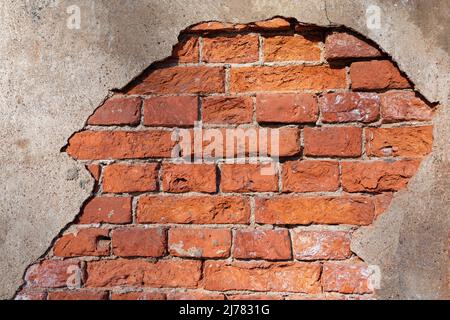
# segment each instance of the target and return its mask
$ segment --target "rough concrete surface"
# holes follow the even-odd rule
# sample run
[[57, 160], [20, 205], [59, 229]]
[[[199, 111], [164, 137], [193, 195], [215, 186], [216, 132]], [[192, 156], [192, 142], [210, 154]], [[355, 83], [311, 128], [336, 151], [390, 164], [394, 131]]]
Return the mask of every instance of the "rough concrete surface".
[[[442, 103], [435, 119], [435, 146], [407, 191], [397, 194], [391, 208], [371, 227], [360, 229], [353, 244], [353, 250], [369, 263], [379, 265], [382, 271], [382, 287], [378, 292], [379, 298], [445, 298], [447, 294], [446, 270], [447, 264], [447, 239], [450, 196], [450, 141], [446, 138], [450, 132], [450, 116], [448, 91], [450, 74], [448, 26], [450, 3], [437, 0], [370, 0], [365, 1], [335, 0], [282, 1], [262, 0], [245, 1], [155, 0], [22, 0], [4, 2], [0, 9], [0, 27], [2, 31], [0, 50], [0, 110], [2, 115], [0, 137], [0, 181], [1, 189], [0, 214], [0, 271], [1, 281], [0, 298], [11, 298], [19, 285], [26, 267], [42, 255], [62, 228], [72, 221], [92, 189], [92, 181], [82, 165], [70, 159], [60, 151], [72, 134], [81, 128], [88, 117], [113, 88], [121, 88], [150, 64], [169, 55], [180, 31], [195, 23], [212, 20], [246, 23], [270, 18], [276, 15], [296, 18], [302, 22], [323, 25], [346, 25], [375, 41], [390, 54], [426, 98]], [[366, 10], [370, 4], [381, 7], [381, 29], [371, 30], [366, 26]], [[66, 20], [71, 16], [66, 10], [72, 4], [81, 8], [81, 29], [67, 29]]]

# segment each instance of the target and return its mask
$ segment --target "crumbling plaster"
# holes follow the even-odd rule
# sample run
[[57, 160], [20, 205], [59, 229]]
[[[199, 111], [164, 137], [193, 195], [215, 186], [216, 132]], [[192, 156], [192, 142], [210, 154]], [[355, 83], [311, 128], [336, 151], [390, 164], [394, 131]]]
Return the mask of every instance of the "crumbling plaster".
[[[0, 108], [2, 116], [0, 123], [1, 196], [0, 207], [0, 254], [1, 298], [11, 298], [21, 283], [25, 268], [41, 256], [61, 229], [72, 221], [92, 189], [92, 180], [82, 166], [60, 151], [72, 133], [82, 128], [87, 118], [113, 88], [121, 88], [150, 64], [169, 55], [180, 31], [195, 23], [212, 20], [246, 23], [266, 19], [276, 15], [296, 18], [302, 22], [323, 25], [346, 25], [375, 41], [398, 62], [423, 95], [431, 101], [442, 103], [435, 119], [435, 143], [432, 155], [427, 158], [407, 191], [398, 193], [391, 207], [373, 226], [360, 229], [352, 244], [353, 250], [369, 263], [380, 265], [382, 272], [382, 287], [378, 292], [379, 298], [445, 298], [447, 294], [447, 241], [450, 195], [450, 139], [450, 118], [448, 89], [450, 74], [448, 29], [450, 12], [450, 2], [435, 0], [361, 0], [309, 0], [305, 1], [239, 0], [169, 0], [22, 0], [4, 2], [0, 9], [0, 29], [2, 33], [0, 49]], [[366, 10], [370, 4], [381, 7], [381, 29], [369, 30], [366, 24]], [[80, 30], [67, 28], [67, 9], [72, 4], [81, 8], [81, 26]]]

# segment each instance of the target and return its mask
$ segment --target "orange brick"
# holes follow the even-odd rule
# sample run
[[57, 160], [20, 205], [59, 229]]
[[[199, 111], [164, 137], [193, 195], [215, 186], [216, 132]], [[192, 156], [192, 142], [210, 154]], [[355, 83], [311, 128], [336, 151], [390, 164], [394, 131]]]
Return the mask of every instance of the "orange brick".
[[337, 292], [347, 294], [365, 294], [374, 292], [370, 289], [369, 282], [369, 277], [371, 273], [366, 264], [360, 263], [327, 262], [323, 266], [322, 282], [324, 291], [327, 292]]
[[231, 92], [249, 92], [272, 91], [291, 91], [307, 89], [314, 90], [337, 89], [346, 87], [346, 74], [344, 69], [331, 68], [327, 66], [278, 66], [274, 67], [268, 66], [259, 66], [255, 67], [251, 67], [231, 68], [231, 74], [230, 87]]
[[125, 164], [112, 164], [105, 167], [103, 181], [103, 191], [110, 193], [122, 193], [145, 192], [158, 190], [158, 164], [135, 164], [131, 165]]
[[383, 157], [395, 156], [410, 157], [421, 157], [430, 153], [432, 149], [433, 139], [433, 126], [423, 126], [421, 127], [405, 127], [383, 128], [367, 128], [365, 133], [366, 139], [366, 151], [368, 156]]
[[253, 115], [253, 103], [251, 97], [230, 97], [212, 96], [203, 98], [202, 106], [203, 110], [203, 123], [220, 124], [238, 124], [251, 123]]
[[64, 257], [89, 256], [106, 256], [110, 254], [109, 245], [109, 230], [96, 228], [88, 228], [86, 229], [80, 229], [73, 233], [65, 234], [58, 239], [55, 244], [53, 250], [55, 256]]
[[316, 97], [314, 95], [306, 94], [258, 94], [256, 100], [256, 115], [258, 123], [315, 123], [318, 119], [318, 109]]
[[203, 61], [211, 63], [247, 63], [259, 61], [259, 39], [257, 35], [236, 35], [229, 37], [225, 37], [203, 38]]
[[199, 94], [216, 93], [224, 92], [225, 86], [225, 73], [224, 69], [220, 67], [186, 66], [176, 66], [153, 70], [146, 78], [129, 90], [127, 94], [136, 94], [140, 95], [155, 94], [169, 94], [174, 93], [178, 94], [187, 93]]
[[118, 98], [114, 97], [107, 100], [103, 105], [96, 109], [93, 115], [88, 118], [87, 125], [136, 125], [140, 123], [140, 110], [141, 102], [140, 98]]
[[194, 126], [194, 122], [198, 120], [198, 98], [194, 96], [173, 96], [169, 97], [152, 97], [144, 100], [144, 117], [143, 124], [147, 126], [157, 126], [180, 127], [185, 127]]
[[250, 230], [236, 230], [234, 242], [234, 246], [233, 257], [240, 259], [254, 259], [277, 260], [286, 260], [291, 259], [292, 255], [291, 248], [291, 244], [288, 229], [279, 230], [248, 229]]
[[172, 54], [172, 57], [176, 59], [180, 63], [194, 63], [199, 62], [199, 42], [198, 37], [187, 37], [174, 46]]
[[368, 225], [372, 223], [374, 215], [374, 205], [370, 197], [350, 197], [346, 196], [342, 197], [309, 197], [287, 196], [277, 196], [270, 198], [256, 198], [256, 204], [255, 215], [257, 223], [268, 224], [280, 224], [278, 225], [291, 224], [305, 225], [314, 224], [338, 224], [361, 225]]
[[421, 161], [411, 161], [384, 161], [366, 162], [362, 161], [354, 162], [342, 162], [342, 184], [345, 191], [352, 192], [360, 192], [367, 191], [372, 192], [393, 191], [397, 191], [405, 188], [410, 179], [416, 172]]
[[215, 165], [203, 164], [163, 164], [162, 169], [162, 186], [164, 191], [176, 193], [189, 192], [195, 191], [198, 192], [214, 193], [217, 189], [216, 184], [216, 169]]
[[413, 92], [394, 91], [386, 93], [381, 96], [381, 110], [383, 121], [384, 123], [388, 123], [404, 121], [431, 121], [433, 114], [433, 109], [422, 99]]
[[322, 290], [319, 281], [321, 268], [319, 264], [311, 263], [303, 263], [281, 262], [276, 263], [260, 262], [237, 262], [230, 264], [226, 262], [206, 261], [205, 266], [204, 285], [207, 290], [218, 290], [222, 291], [231, 290], [240, 290], [288, 292], [318, 293]]
[[374, 93], [357, 93], [352, 92], [348, 93], [338, 93], [326, 94], [320, 98], [319, 103], [322, 115], [322, 121], [325, 123], [334, 123], [357, 122], [370, 123], [378, 120], [380, 112], [380, 97]]
[[84, 131], [77, 133], [71, 137], [66, 151], [72, 157], [78, 160], [97, 160], [120, 159], [147, 158], [166, 158], [170, 157], [176, 142], [172, 141], [172, 131], [150, 130], [148, 131], [138, 131], [134, 132], [120, 131]]
[[385, 60], [375, 60], [373, 61], [355, 62], [351, 64], [350, 72], [350, 76], [352, 83], [352, 90], [371, 90], [394, 89], [401, 89], [410, 88], [409, 82], [405, 77], [401, 75], [399, 70], [392, 62]]
[[231, 231], [227, 229], [199, 228], [173, 228], [169, 230], [169, 251], [172, 256], [203, 258], [224, 258], [229, 257], [231, 245]]
[[331, 191], [336, 191], [339, 187], [339, 166], [338, 162], [332, 161], [314, 161], [305, 160], [303, 161], [290, 161], [283, 164], [282, 171], [282, 188], [283, 192], [308, 192]]
[[132, 199], [128, 197], [95, 197], [89, 201], [83, 209], [82, 213], [79, 219], [79, 223], [83, 224], [100, 223], [122, 224], [131, 222], [131, 209]]
[[295, 258], [301, 260], [316, 260], [323, 259], [340, 260], [349, 258], [352, 254], [350, 248], [350, 235], [348, 232], [338, 231], [312, 231], [296, 230], [292, 232], [293, 249]]
[[114, 255], [122, 257], [160, 257], [164, 255], [166, 251], [166, 237], [165, 230], [158, 228], [148, 228], [133, 227], [129, 228], [125, 228], [115, 229], [112, 233], [112, 243]]
[[180, 196], [150, 196], [142, 197], [139, 201], [137, 211], [137, 218], [140, 223], [172, 223], [189, 224], [193, 223], [198, 224], [248, 224], [250, 216], [250, 208], [248, 199], [243, 197], [203, 196], [188, 197]]
[[336, 157], [359, 157], [362, 153], [362, 129], [355, 127], [325, 127], [321, 128], [304, 128], [304, 154], [308, 156]]
[[79, 290], [73, 291], [68, 291], [48, 292], [48, 300], [70, 300], [79, 301], [100, 300], [108, 300], [108, 293], [104, 291], [99, 291]]
[[221, 168], [221, 178], [220, 187], [222, 192], [265, 192], [278, 191], [278, 175], [275, 168], [273, 168], [273, 174], [264, 174], [263, 169], [270, 170], [270, 165], [258, 164], [224, 164]]
[[278, 61], [319, 61], [321, 57], [321, 50], [318, 44], [318, 39], [313, 38], [300, 35], [290, 35], [288, 36], [272, 36], [264, 38], [264, 59], [269, 62]]

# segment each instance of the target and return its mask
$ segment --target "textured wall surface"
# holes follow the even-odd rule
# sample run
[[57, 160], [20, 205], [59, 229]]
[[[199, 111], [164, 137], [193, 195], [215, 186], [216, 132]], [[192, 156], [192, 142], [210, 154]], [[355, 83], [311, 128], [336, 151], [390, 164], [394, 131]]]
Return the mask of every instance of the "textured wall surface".
[[[120, 88], [150, 64], [169, 55], [180, 31], [195, 23], [211, 20], [239, 22], [257, 21], [280, 15], [319, 25], [344, 24], [375, 40], [398, 63], [425, 97], [442, 105], [434, 120], [435, 140], [432, 154], [424, 161], [408, 192], [397, 195], [390, 209], [374, 226], [360, 231], [358, 238], [352, 245], [353, 250], [368, 263], [381, 265], [383, 275], [380, 297], [395, 298], [443, 298], [446, 294], [446, 276], [449, 187], [449, 127], [448, 94], [449, 74], [447, 21], [449, 14], [449, 5], [442, 1], [287, 1], [136, 1], [77, 1], [81, 11], [81, 30], [67, 29], [66, 20], [70, 15], [66, 10], [73, 1], [31, 0], [18, 3], [6, 2], [0, 10], [0, 27], [4, 30], [0, 50], [2, 70], [0, 106], [2, 114], [0, 140], [2, 200], [0, 204], [0, 242], [2, 286], [1, 297], [11, 297], [21, 282], [25, 268], [43, 254], [59, 231], [77, 215], [83, 202], [90, 193], [93, 183], [85, 170], [60, 151], [72, 134], [83, 127], [85, 120], [114, 88]], [[367, 29], [365, 10], [374, 3], [381, 8], [381, 29]]]

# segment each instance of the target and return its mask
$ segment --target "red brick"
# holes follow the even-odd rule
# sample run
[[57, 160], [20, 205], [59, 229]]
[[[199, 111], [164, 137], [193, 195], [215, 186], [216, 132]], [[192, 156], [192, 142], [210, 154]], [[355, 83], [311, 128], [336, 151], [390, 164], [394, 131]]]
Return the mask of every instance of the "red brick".
[[224, 258], [229, 257], [231, 245], [231, 231], [227, 229], [199, 228], [173, 228], [169, 230], [169, 251], [171, 255], [180, 257], [211, 258]]
[[368, 266], [362, 263], [352, 263], [330, 262], [326, 262], [323, 267], [322, 282], [323, 288], [325, 292], [337, 292], [347, 294], [361, 294], [372, 293], [372, 291], [369, 287], [369, 277], [371, 273], [368, 268]]
[[145, 301], [158, 300], [166, 300], [166, 296], [164, 293], [152, 292], [127, 292], [125, 293], [112, 293], [111, 298], [113, 300], [124, 300], [128, 301], [141, 300]]
[[249, 224], [250, 208], [248, 199], [243, 197], [203, 196], [196, 196], [192, 197], [178, 196], [150, 196], [142, 197], [139, 201], [137, 211], [137, 218], [140, 223], [157, 223], [204, 224]]
[[82, 213], [79, 219], [79, 223], [84, 224], [102, 223], [123, 224], [131, 222], [131, 209], [132, 199], [128, 197], [95, 197], [90, 200], [83, 209]]
[[286, 19], [277, 17], [278, 18], [274, 18], [266, 20], [256, 22], [248, 24], [247, 26], [252, 29], [265, 30], [286, 30], [291, 28], [290, 22]]
[[308, 156], [337, 157], [359, 157], [362, 153], [362, 129], [355, 127], [325, 127], [321, 128], [304, 128], [304, 154]]
[[225, 300], [225, 296], [222, 294], [209, 293], [205, 292], [199, 292], [189, 291], [187, 292], [169, 292], [167, 296], [167, 300], [193, 300], [197, 301], [206, 300]]
[[14, 298], [14, 300], [29, 301], [37, 301], [46, 300], [46, 293], [43, 291], [38, 291], [31, 289], [22, 289]]
[[277, 260], [286, 260], [291, 259], [292, 255], [291, 248], [291, 244], [288, 229], [278, 230], [250, 229], [248, 230], [236, 230], [234, 241], [234, 246], [233, 257], [239, 259], [254, 259]]
[[316, 90], [345, 88], [347, 86], [346, 81], [346, 74], [344, 69], [331, 68], [327, 66], [278, 66], [274, 67], [268, 66], [259, 66], [255, 67], [249, 67], [231, 68], [230, 84], [231, 92], [249, 92], [272, 91], [290, 91], [307, 89]]
[[287, 196], [279, 196], [270, 198], [257, 198], [255, 213], [257, 223], [268, 224], [280, 224], [278, 225], [291, 224], [305, 225], [314, 224], [338, 224], [361, 225], [368, 225], [372, 223], [374, 215], [374, 205], [372, 201], [369, 197], [350, 197], [346, 196], [342, 197], [309, 197]]
[[236, 262], [231, 264], [226, 262], [206, 261], [205, 266], [204, 285], [207, 290], [218, 290], [222, 291], [233, 290], [240, 290], [290, 292], [319, 293], [321, 289], [319, 281], [321, 268], [319, 264], [309, 263], [303, 263], [281, 262], [276, 263], [260, 262]]
[[129, 228], [125, 228], [115, 229], [112, 233], [112, 243], [114, 255], [121, 257], [160, 257], [164, 255], [166, 251], [166, 235], [164, 230], [160, 228], [148, 228], [133, 227]]
[[282, 295], [268, 294], [230, 294], [232, 295], [227, 295], [227, 300], [276, 300], [284, 300], [284, 298]]
[[253, 115], [253, 102], [251, 97], [230, 97], [212, 96], [203, 98], [202, 106], [203, 110], [203, 123], [220, 124], [238, 124], [251, 123]]
[[144, 192], [157, 190], [158, 186], [158, 164], [134, 164], [130, 165], [126, 164], [112, 164], [105, 167], [103, 181], [103, 191], [111, 193], [121, 193]]
[[26, 273], [25, 280], [29, 286], [33, 287], [50, 288], [57, 288], [66, 287], [68, 281], [71, 276], [75, 274], [76, 270], [80, 270], [80, 266], [79, 262], [75, 261], [65, 260], [45, 260], [40, 263], [33, 265], [29, 267]]
[[256, 98], [256, 118], [259, 123], [315, 123], [318, 118], [318, 109], [316, 97], [314, 95], [306, 94], [258, 94]]
[[352, 90], [371, 90], [394, 89], [401, 89], [410, 88], [409, 82], [405, 77], [401, 75], [399, 70], [392, 62], [385, 60], [373, 60], [375, 61], [357, 62], [352, 63], [350, 70], [350, 76], [352, 83]]
[[378, 120], [380, 111], [380, 98], [377, 94], [371, 93], [352, 93], [338, 93], [326, 94], [320, 98], [319, 103], [322, 115], [322, 122], [327, 123], [334, 123], [357, 122], [370, 123]]
[[213, 193], [217, 191], [216, 182], [216, 169], [215, 165], [203, 164], [163, 164], [162, 169], [162, 186], [164, 191], [177, 193], [188, 192], [194, 192], [192, 191], [200, 192]]
[[86, 167], [89, 172], [94, 179], [95, 179], [96, 183], [98, 183], [100, 178], [101, 174], [102, 167], [100, 165], [96, 164], [88, 164], [90, 165], [86, 165]]
[[259, 61], [259, 39], [257, 35], [236, 35], [229, 37], [225, 37], [203, 38], [203, 61], [211, 63], [247, 63]]
[[397, 92], [390, 92], [386, 93], [381, 96], [381, 110], [383, 121], [384, 123], [388, 123], [406, 121], [431, 121], [433, 114], [433, 109], [422, 99], [413, 92], [407, 92], [399, 91]]
[[320, 50], [318, 39], [309, 38], [301, 35], [289, 35], [287, 36], [272, 36], [264, 38], [264, 60], [269, 62], [278, 61], [319, 61], [321, 58], [321, 48]]
[[117, 98], [113, 97], [113, 98], [107, 100], [103, 105], [96, 109], [93, 115], [88, 118], [87, 125], [138, 125], [140, 122], [141, 112], [140, 114], [141, 98]]
[[134, 132], [120, 131], [84, 131], [77, 133], [71, 137], [66, 151], [72, 157], [78, 160], [97, 160], [120, 159], [147, 158], [154, 158], [171, 157], [172, 151], [177, 142], [171, 140], [172, 131], [154, 130], [148, 131], [138, 131]]
[[301, 260], [322, 260], [326, 259], [337, 260], [347, 259], [351, 256], [350, 243], [350, 235], [348, 232], [340, 231], [314, 231], [296, 230], [292, 232], [292, 239], [294, 255], [295, 258]]
[[153, 70], [149, 75], [138, 84], [128, 91], [128, 94], [136, 94], [140, 95], [155, 94], [169, 94], [174, 93], [178, 94], [187, 93], [197, 94], [218, 93], [224, 92], [225, 88], [225, 73], [224, 69], [220, 67], [186, 66], [177, 66]]
[[393, 197], [393, 193], [383, 193], [374, 196], [375, 212], [375, 216], [377, 217], [384, 213], [389, 207], [392, 201]]
[[221, 176], [220, 187], [222, 192], [272, 192], [278, 191], [278, 174], [274, 171], [272, 175], [265, 174], [262, 170], [266, 169], [270, 171], [270, 165], [260, 164], [224, 164], [221, 168]]
[[79, 290], [74, 291], [70, 291], [48, 292], [48, 300], [68, 300], [79, 301], [100, 300], [108, 300], [108, 293], [104, 291], [97, 291]]
[[333, 33], [326, 37], [325, 46], [325, 58], [328, 60], [334, 60], [356, 58], [373, 58], [382, 56], [382, 53], [376, 48], [364, 41], [353, 35], [346, 33]]
[[180, 127], [185, 127], [194, 126], [194, 122], [198, 120], [198, 98], [194, 96], [171, 96], [169, 97], [151, 97], [145, 100], [144, 101], [144, 117], [143, 124], [147, 126], [157, 126]]
[[282, 171], [282, 188], [283, 192], [309, 192], [332, 191], [336, 191], [339, 187], [339, 166], [338, 162], [332, 161], [322, 161], [305, 160], [301, 161], [290, 161], [283, 164]]
[[144, 260], [127, 260], [120, 259], [116, 260], [108, 260], [88, 262], [87, 267], [87, 277], [86, 287], [151, 287], [155, 288], [166, 287], [175, 287], [194, 288], [198, 285], [201, 274], [201, 262], [186, 260], [182, 261], [172, 260], [161, 260], [155, 263]]
[[354, 162], [342, 162], [342, 184], [345, 191], [352, 192], [360, 192], [367, 191], [372, 192], [393, 191], [397, 191], [405, 188], [410, 179], [416, 172], [421, 161], [406, 160], [408, 161], [384, 161], [366, 162], [362, 161]]
[[198, 37], [189, 37], [184, 39], [175, 45], [173, 49], [172, 56], [180, 63], [194, 63], [199, 62], [199, 42]]
[[215, 21], [200, 23], [188, 29], [191, 32], [198, 32], [202, 33], [206, 32], [208, 33], [217, 32], [240, 31], [254, 30], [263, 31], [286, 30], [290, 29], [291, 25], [289, 21], [285, 19], [281, 18], [275, 18], [267, 20], [261, 21], [246, 24], [238, 24], [226, 23]]
[[65, 234], [58, 239], [55, 244], [53, 250], [55, 256], [64, 257], [89, 256], [108, 256], [110, 252], [109, 247], [109, 230], [96, 228], [87, 228], [85, 229], [79, 229], [72, 233]]
[[383, 157], [397, 156], [408, 157], [421, 157], [430, 153], [432, 149], [433, 139], [433, 126], [422, 126], [420, 127], [405, 127], [383, 128], [367, 128], [365, 133], [366, 139], [366, 152], [368, 156]]

